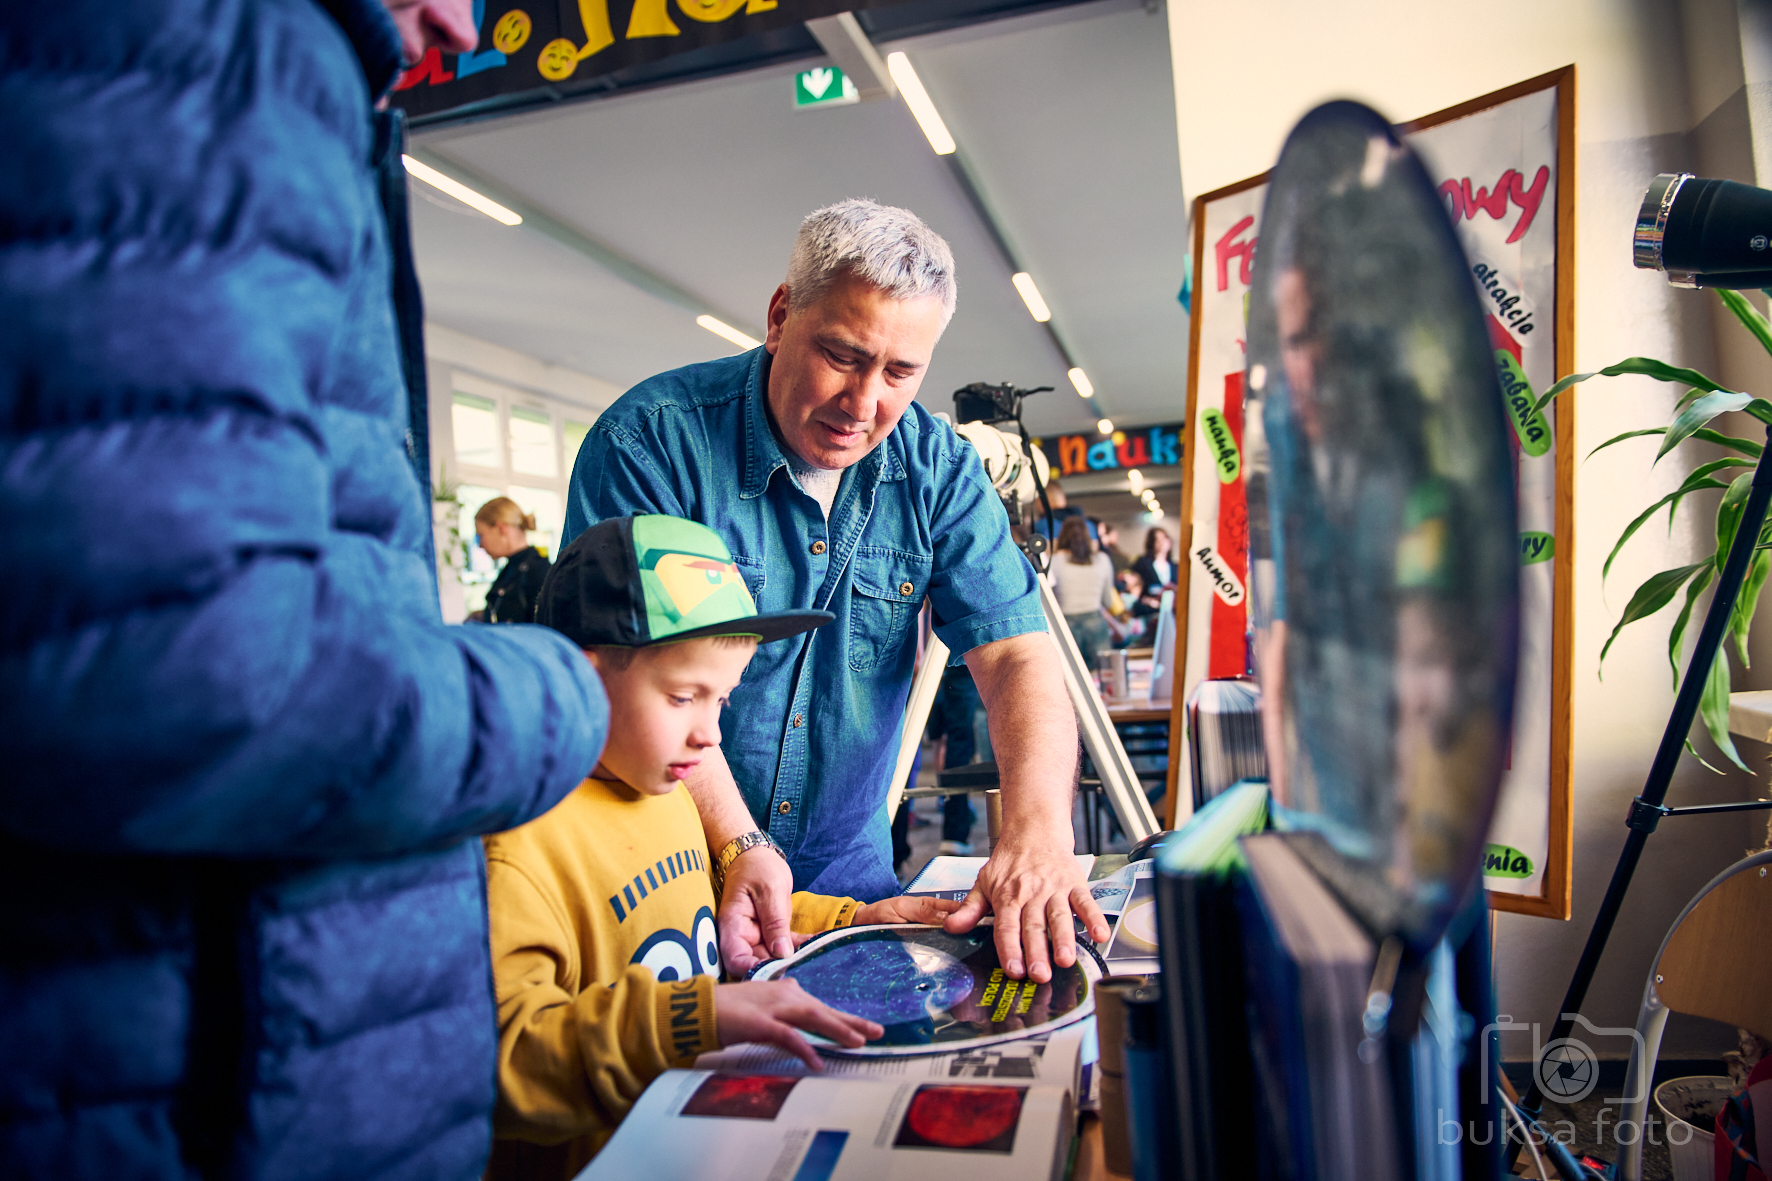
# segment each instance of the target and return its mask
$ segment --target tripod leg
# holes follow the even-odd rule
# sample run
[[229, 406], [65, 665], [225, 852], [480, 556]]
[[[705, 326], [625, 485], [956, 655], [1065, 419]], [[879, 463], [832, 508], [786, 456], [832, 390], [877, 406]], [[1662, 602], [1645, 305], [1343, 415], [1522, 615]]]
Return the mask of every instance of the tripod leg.
[[[1626, 823], [1630, 830], [1546, 1045], [1567, 1037], [1591, 983], [1647, 839], [1661, 816], [1660, 810], [1695, 716], [1712, 664], [1718, 656], [1740, 588], [1754, 553], [1772, 496], [1772, 467], [1768, 463], [1769, 447], [1756, 466], [1750, 492], [1664, 734], [1641, 795], [1634, 802]], [[1521, 1111], [1533, 1119], [1541, 1113], [1543, 1095], [1535, 1061], [1532, 1081], [1520, 1104]], [[1509, 1168], [1520, 1151], [1517, 1144], [1510, 1149]], [[1772, 444], [1772, 428], [1768, 428], [1768, 441]]]
[[932, 709], [949, 656], [949, 648], [931, 632], [921, 665], [914, 678], [907, 704], [899, 751], [888, 793], [886, 808], [888, 816], [895, 816], [906, 789], [906, 783]]
[[1083, 742], [1097, 770], [1098, 777], [1128, 839], [1135, 842], [1159, 831], [1159, 826], [1080, 653], [1066, 623], [1051, 587], [1042, 579], [1038, 580], [1048, 624], [1059, 650], [1067, 689], [1078, 718]]

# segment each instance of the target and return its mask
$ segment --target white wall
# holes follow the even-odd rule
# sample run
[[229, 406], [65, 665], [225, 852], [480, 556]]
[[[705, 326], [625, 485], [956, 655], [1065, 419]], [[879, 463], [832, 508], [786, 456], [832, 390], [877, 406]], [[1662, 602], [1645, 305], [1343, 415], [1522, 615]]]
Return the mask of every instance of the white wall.
[[[1425, 5], [1416, 0], [1242, 0], [1169, 0], [1183, 184], [1189, 198], [1270, 168], [1289, 129], [1307, 109], [1330, 98], [1358, 98], [1401, 122], [1574, 62], [1577, 67], [1576, 368], [1588, 372], [1630, 355], [1651, 355], [1711, 371], [1721, 380], [1745, 383], [1768, 369], [1712, 316], [1713, 295], [1673, 291], [1660, 279], [1630, 266], [1630, 230], [1645, 185], [1657, 171], [1707, 171], [1700, 161], [1734, 161], [1737, 179], [1754, 180], [1753, 160], [1771, 158], [1751, 134], [1753, 111], [1772, 110], [1772, 55], [1763, 44], [1743, 55], [1739, 30], [1758, 19], [1765, 0], [1703, 0], [1498, 0], [1482, 5]], [[1692, 463], [1649, 466], [1653, 444], [1623, 445], [1577, 467], [1573, 721], [1574, 919], [1570, 924], [1501, 914], [1496, 927], [1500, 1011], [1526, 1022], [1552, 1022], [1625, 833], [1625, 807], [1641, 786], [1673, 699], [1663, 616], [1627, 630], [1608, 658], [1603, 682], [1595, 674], [1599, 651], [1633, 588], [1649, 574], [1708, 552], [1705, 503], [1686, 508], [1671, 538], [1655, 527], [1638, 534], [1602, 588], [1599, 569], [1615, 537], [1640, 509], [1677, 483]], [[1720, 815], [1669, 821], [1652, 837], [1583, 1014], [1600, 1026], [1631, 1026], [1649, 962], [1669, 923], [1690, 895], [1764, 833], [1763, 822]], [[1577, 455], [1623, 430], [1665, 423], [1674, 390], [1646, 379], [1604, 379], [1577, 388]], [[1669, 796], [1674, 805], [1760, 795], [1748, 775], [1714, 776], [1687, 759]], [[1675, 1019], [1662, 1052], [1671, 1057], [1728, 1049], [1733, 1037], [1707, 1023]], [[1529, 1056], [1531, 1038], [1523, 1033], [1503, 1048], [1509, 1059]], [[1744, 744], [1744, 757], [1761, 766], [1767, 751]]]

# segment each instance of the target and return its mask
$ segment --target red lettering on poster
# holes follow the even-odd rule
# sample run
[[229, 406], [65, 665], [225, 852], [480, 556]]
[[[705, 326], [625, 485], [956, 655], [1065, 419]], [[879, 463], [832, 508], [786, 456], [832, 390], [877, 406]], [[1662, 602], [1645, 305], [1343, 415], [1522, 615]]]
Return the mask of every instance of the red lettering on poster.
[[1529, 189], [1523, 186], [1523, 176], [1516, 173], [1510, 183], [1510, 198], [1522, 211], [1522, 217], [1505, 242], [1511, 244], [1523, 237], [1528, 230], [1542, 202], [1549, 178], [1549, 166], [1540, 166]]
[[404, 72], [393, 89], [403, 90], [413, 87], [422, 81], [434, 85], [453, 80], [455, 74], [443, 67], [440, 47], [431, 46], [418, 63]]
[[1238, 281], [1246, 287], [1251, 282], [1254, 253], [1258, 239], [1252, 238], [1245, 241], [1236, 241], [1238, 237], [1252, 226], [1255, 220], [1252, 214], [1235, 223], [1214, 245], [1217, 288], [1221, 293], [1229, 288], [1229, 263], [1234, 258], [1239, 260]]
[[1151, 458], [1145, 435], [1125, 435], [1116, 445], [1115, 450], [1120, 468], [1137, 468], [1150, 464]]
[[[1550, 174], [1548, 166], [1540, 165], [1530, 186], [1526, 186], [1523, 174], [1513, 169], [1504, 170], [1492, 188], [1477, 186], [1474, 191], [1471, 178], [1449, 179], [1440, 184], [1438, 192], [1449, 204], [1448, 214], [1454, 222], [1475, 218], [1479, 212], [1486, 212], [1492, 219], [1501, 220], [1507, 216], [1510, 203], [1520, 210], [1520, 217], [1507, 239], [1506, 244], [1516, 243], [1529, 231], [1546, 193]], [[1221, 287], [1224, 270], [1222, 261], [1220, 265]]]
[[[1248, 657], [1246, 600], [1232, 607], [1214, 594], [1210, 618], [1207, 678], [1217, 679], [1243, 676], [1249, 674]], [[1248, 583], [1248, 524], [1244, 477], [1240, 474], [1233, 482], [1219, 486], [1217, 551], [1247, 587]], [[1243, 373], [1225, 374], [1224, 417], [1235, 445], [1241, 450], [1244, 431], [1244, 402]]]

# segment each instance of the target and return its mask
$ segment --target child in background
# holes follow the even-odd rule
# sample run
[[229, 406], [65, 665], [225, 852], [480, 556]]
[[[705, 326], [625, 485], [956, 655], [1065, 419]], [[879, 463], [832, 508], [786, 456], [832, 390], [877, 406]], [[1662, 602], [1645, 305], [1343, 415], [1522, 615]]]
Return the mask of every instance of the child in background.
[[[702, 824], [682, 781], [720, 741], [719, 712], [759, 644], [803, 633], [834, 618], [824, 611], [759, 615], [725, 545], [711, 529], [676, 517], [649, 515], [602, 521], [565, 548], [542, 591], [537, 618], [580, 644], [600, 674], [610, 700], [610, 738], [592, 775], [554, 809], [530, 824], [485, 839], [492, 949], [500, 1028], [496, 1142], [487, 1178], [571, 1178], [592, 1158], [648, 1084], [668, 1068], [689, 1066], [697, 1054], [740, 1042], [770, 1042], [819, 1067], [802, 1029], [852, 1048], [884, 1033], [877, 1024], [828, 1008], [791, 981], [720, 984], [716, 904]], [[793, 895], [795, 938], [852, 923], [939, 922], [958, 904], [899, 897], [862, 907], [855, 899]], [[773, 842], [759, 832], [755, 856], [773, 856]]]

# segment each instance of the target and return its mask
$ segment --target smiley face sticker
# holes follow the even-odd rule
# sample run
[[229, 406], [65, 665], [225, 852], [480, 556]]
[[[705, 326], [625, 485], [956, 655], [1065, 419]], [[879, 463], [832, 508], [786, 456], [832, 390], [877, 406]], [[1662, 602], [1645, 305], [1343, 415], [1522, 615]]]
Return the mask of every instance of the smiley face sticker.
[[532, 20], [524, 10], [514, 9], [505, 13], [495, 24], [492, 35], [492, 42], [495, 49], [508, 55], [517, 53], [527, 41], [532, 31]]
[[579, 59], [577, 46], [569, 39], [557, 38], [543, 46], [537, 60], [537, 67], [540, 74], [549, 81], [563, 81], [574, 73]]

